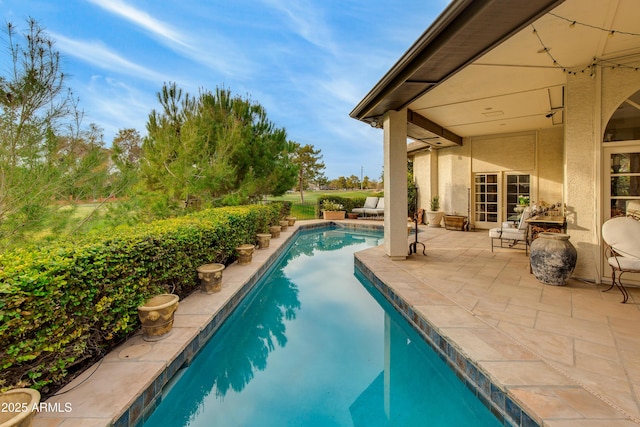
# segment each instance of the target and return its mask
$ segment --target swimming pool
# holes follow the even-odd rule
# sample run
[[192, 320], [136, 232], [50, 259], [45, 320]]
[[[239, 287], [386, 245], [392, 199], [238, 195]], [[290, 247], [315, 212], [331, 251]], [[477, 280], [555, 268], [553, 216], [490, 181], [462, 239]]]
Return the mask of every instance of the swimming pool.
[[354, 273], [353, 252], [381, 243], [381, 233], [322, 229], [302, 232], [185, 370], [181, 371], [167, 388], [159, 405], [143, 426], [424, 426], [453, 426], [458, 425], [497, 426], [501, 424], [366, 279]]

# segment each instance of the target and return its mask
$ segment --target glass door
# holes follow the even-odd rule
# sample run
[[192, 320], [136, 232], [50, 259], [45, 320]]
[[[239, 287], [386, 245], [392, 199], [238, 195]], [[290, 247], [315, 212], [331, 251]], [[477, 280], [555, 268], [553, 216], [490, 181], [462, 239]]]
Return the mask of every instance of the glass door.
[[479, 228], [489, 228], [496, 227], [499, 222], [499, 175], [496, 173], [477, 173], [474, 179], [474, 214], [475, 226]]
[[530, 178], [530, 174], [506, 174], [506, 208], [505, 217], [509, 220], [515, 220], [519, 214], [515, 209], [519, 204], [519, 197], [526, 197], [529, 201], [531, 195]]

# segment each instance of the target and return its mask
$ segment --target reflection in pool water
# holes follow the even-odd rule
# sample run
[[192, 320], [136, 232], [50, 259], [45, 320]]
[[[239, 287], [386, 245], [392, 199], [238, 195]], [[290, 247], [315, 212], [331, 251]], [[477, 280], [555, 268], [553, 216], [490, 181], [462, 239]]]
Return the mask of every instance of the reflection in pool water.
[[270, 272], [264, 277], [163, 397], [162, 402], [144, 426], [374, 426], [496, 426], [500, 424], [447, 367], [406, 322], [362, 276], [354, 275], [353, 252], [382, 243], [381, 234], [322, 229], [301, 233]]

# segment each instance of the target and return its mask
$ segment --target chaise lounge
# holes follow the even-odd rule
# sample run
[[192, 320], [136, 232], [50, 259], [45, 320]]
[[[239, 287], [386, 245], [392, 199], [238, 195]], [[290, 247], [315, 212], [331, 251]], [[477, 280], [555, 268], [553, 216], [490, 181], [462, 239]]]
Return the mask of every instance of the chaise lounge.
[[380, 197], [377, 201], [376, 207], [372, 208], [365, 209], [365, 215], [373, 215], [377, 217], [384, 215], [384, 197]]
[[362, 214], [366, 218], [367, 210], [374, 209], [376, 208], [378, 201], [379, 197], [367, 197], [365, 201], [364, 206], [360, 208], [356, 208], [352, 209], [352, 213]]

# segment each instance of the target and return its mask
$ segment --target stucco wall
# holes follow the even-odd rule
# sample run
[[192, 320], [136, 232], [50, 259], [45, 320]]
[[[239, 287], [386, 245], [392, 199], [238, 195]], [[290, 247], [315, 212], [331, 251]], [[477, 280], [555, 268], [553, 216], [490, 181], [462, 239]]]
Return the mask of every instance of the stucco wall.
[[[431, 152], [420, 153], [414, 157], [414, 170], [422, 200], [421, 206], [427, 207], [432, 193], [430, 181], [431, 174], [437, 174], [438, 190], [441, 200], [441, 210], [448, 213], [455, 212], [466, 215], [468, 210], [468, 189], [472, 189], [473, 172], [508, 172], [513, 171], [531, 174], [534, 199], [554, 203], [562, 200], [563, 170], [563, 127], [558, 127], [537, 132], [498, 135], [464, 139], [463, 146], [446, 148]], [[433, 155], [438, 155], [437, 169], [430, 159]]]
[[563, 201], [563, 176], [564, 154], [564, 131], [561, 126], [556, 128], [539, 130], [538, 135], [537, 165], [538, 170], [536, 188], [537, 186], [537, 200], [541, 200], [550, 203], [557, 203]]
[[[441, 210], [450, 213], [455, 212], [466, 215], [468, 210], [468, 189], [472, 188], [473, 172], [503, 172], [514, 171], [532, 174], [533, 198], [551, 203], [562, 201], [563, 169], [563, 129], [559, 127], [535, 132], [489, 136], [474, 138], [465, 138], [463, 146], [446, 148], [431, 152], [418, 153], [414, 158], [414, 171], [419, 189], [421, 207], [428, 208], [428, 202], [434, 193], [432, 189], [431, 176], [437, 173], [438, 190], [441, 200]], [[433, 163], [432, 158], [438, 155], [437, 168]]]
[[414, 161], [413, 169], [414, 167], [414, 179], [418, 188], [418, 208], [429, 210], [430, 200], [434, 192], [432, 189], [432, 184], [431, 174], [433, 169], [432, 167], [432, 163], [437, 156], [435, 152], [425, 152], [416, 153], [413, 157]]
[[467, 215], [468, 205], [468, 199], [467, 194], [471, 184], [471, 162], [470, 158], [471, 152], [471, 147], [468, 140], [465, 139], [462, 146], [447, 148], [438, 150], [438, 168], [439, 172], [438, 183], [438, 189], [441, 200], [441, 209], [447, 213], [455, 213], [463, 215]]

